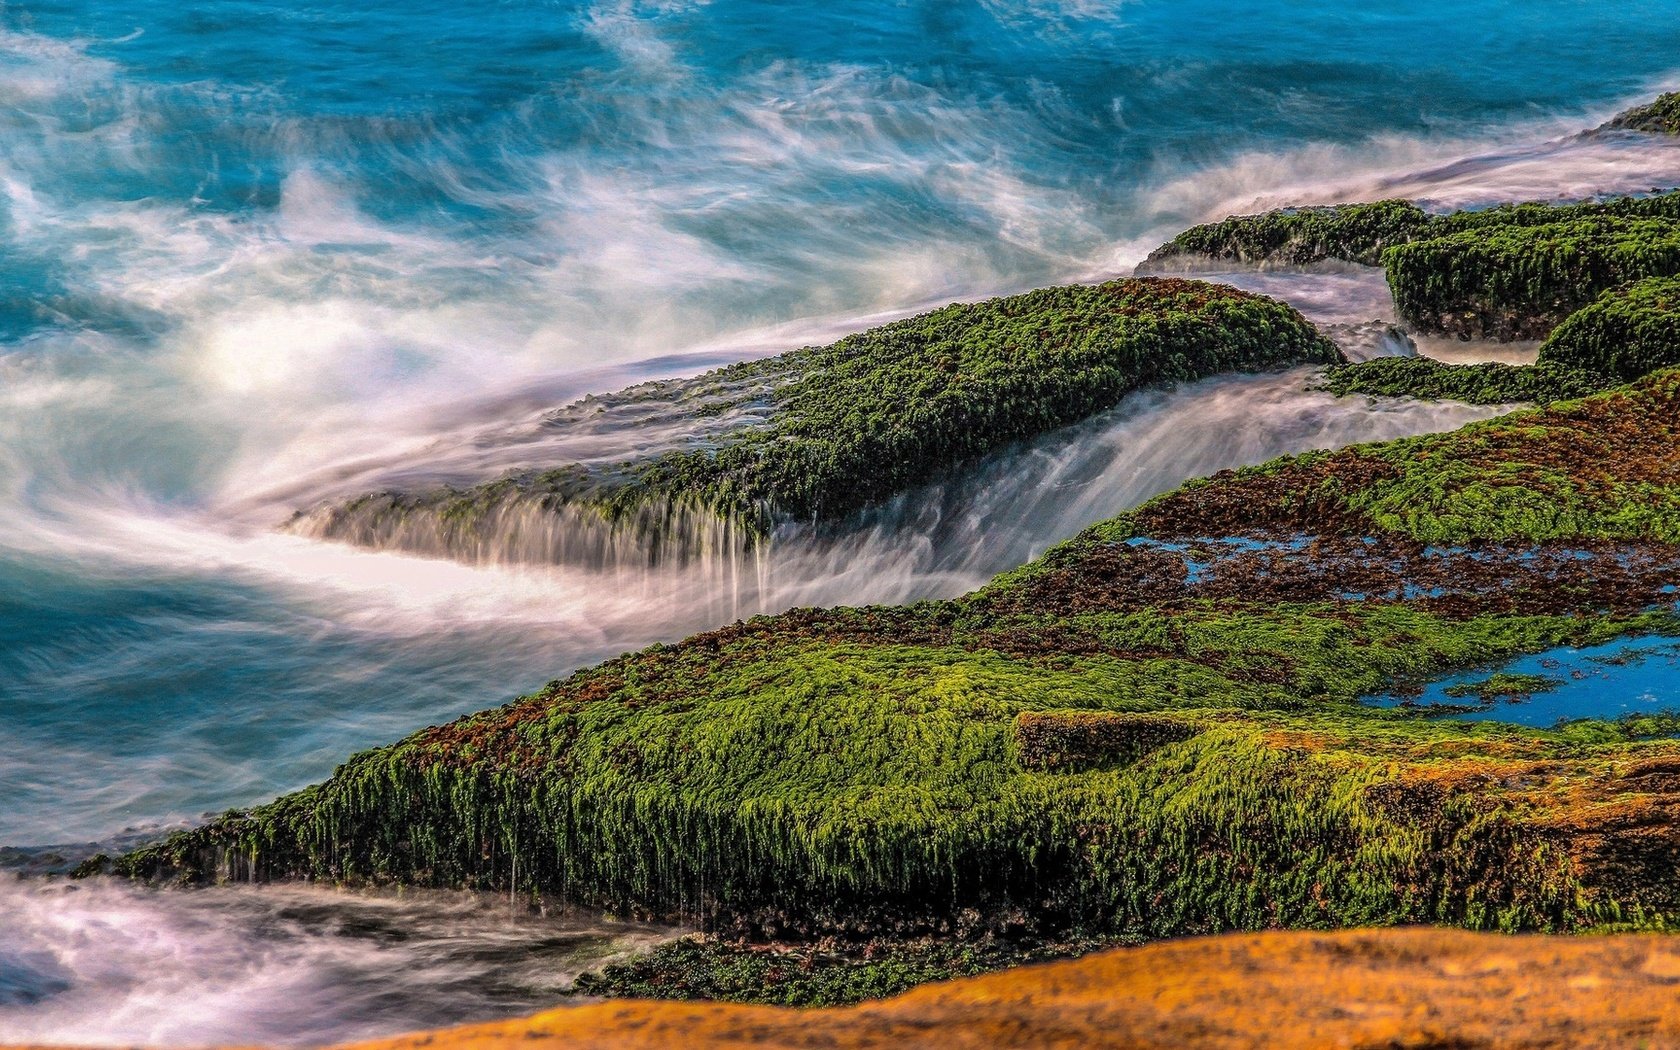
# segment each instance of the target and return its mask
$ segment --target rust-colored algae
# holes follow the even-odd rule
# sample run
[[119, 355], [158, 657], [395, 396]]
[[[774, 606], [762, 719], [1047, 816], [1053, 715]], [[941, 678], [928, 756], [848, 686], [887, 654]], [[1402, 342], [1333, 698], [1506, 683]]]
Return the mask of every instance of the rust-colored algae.
[[1174, 941], [921, 988], [892, 1000], [843, 1009], [811, 1010], [688, 1003], [612, 1002], [551, 1011], [531, 1018], [362, 1044], [357, 1050], [461, 1050], [504, 1047], [580, 1050], [733, 1050], [737, 1048], [1138, 1048], [1394, 1048], [1476, 1050], [1680, 1047], [1680, 940], [1659, 936], [1576, 937], [1508, 936], [1422, 929], [1374, 931], [1267, 933]]

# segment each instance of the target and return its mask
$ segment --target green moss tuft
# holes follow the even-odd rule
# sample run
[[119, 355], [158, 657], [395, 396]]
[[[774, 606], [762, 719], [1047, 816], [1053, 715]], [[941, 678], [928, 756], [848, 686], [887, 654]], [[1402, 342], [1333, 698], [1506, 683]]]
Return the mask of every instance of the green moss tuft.
[[1624, 111], [1607, 124], [1604, 128], [1611, 129], [1628, 130], [1670, 135], [1680, 135], [1680, 91], [1661, 95], [1651, 103]]
[[1626, 379], [1634, 379], [1663, 368], [1680, 364], [1680, 278], [1653, 278], [1604, 293], [1596, 301], [1568, 318], [1553, 332], [1541, 350], [1540, 360], [1551, 367], [1589, 369]]
[[1528, 366], [1516, 366], [1498, 363], [1449, 364], [1425, 357], [1390, 357], [1330, 367], [1325, 373], [1324, 388], [1338, 396], [1363, 395], [1458, 401], [1480, 405], [1529, 403], [1542, 404], [1588, 396], [1616, 385], [1616, 381], [1569, 365], [1550, 363]]
[[1564, 319], [1609, 289], [1640, 278], [1680, 274], [1680, 222], [1652, 219], [1594, 218], [1540, 226], [1517, 226], [1469, 231], [1395, 247], [1384, 252], [1383, 263], [1401, 318], [1418, 328], [1470, 338], [1519, 339], [1544, 337]]

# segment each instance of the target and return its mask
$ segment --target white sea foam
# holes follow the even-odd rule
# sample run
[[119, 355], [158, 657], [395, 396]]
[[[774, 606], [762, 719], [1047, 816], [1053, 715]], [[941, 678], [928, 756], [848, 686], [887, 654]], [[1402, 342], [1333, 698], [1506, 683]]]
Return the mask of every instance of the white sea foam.
[[[1623, 105], [1586, 112], [1561, 114], [1499, 129], [1474, 137], [1461, 134], [1434, 138], [1381, 134], [1355, 144], [1309, 144], [1282, 151], [1250, 151], [1210, 166], [1183, 171], [1162, 170], [1139, 199], [1142, 213], [1156, 217], [1155, 243], [1186, 225], [1285, 207], [1406, 198], [1440, 211], [1519, 201], [1566, 201], [1680, 188], [1680, 139], [1630, 133], [1582, 134], [1607, 120]], [[1145, 238], [1129, 248], [1139, 256], [1155, 245]], [[1625, 101], [1629, 106], [1650, 97], [1644, 94]]]
[[370, 895], [300, 887], [256, 889], [229, 887], [189, 893], [152, 890], [100, 880], [70, 884], [11, 880], [0, 873], [0, 1038], [10, 1043], [173, 1045], [312, 1045], [457, 1023], [550, 1005], [582, 970], [647, 948], [672, 935], [672, 930], [607, 923], [592, 918], [535, 916], [503, 899], [461, 894]]

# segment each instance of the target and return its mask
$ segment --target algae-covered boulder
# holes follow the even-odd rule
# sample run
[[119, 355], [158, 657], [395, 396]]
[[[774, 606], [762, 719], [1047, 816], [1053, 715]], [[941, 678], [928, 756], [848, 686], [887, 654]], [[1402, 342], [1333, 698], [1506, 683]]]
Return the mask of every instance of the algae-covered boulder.
[[1400, 318], [1419, 329], [1473, 338], [1508, 340], [1543, 338], [1573, 312], [1592, 302], [1600, 293], [1636, 279], [1680, 274], [1680, 221], [1601, 216], [1536, 226], [1502, 226], [1470, 230], [1390, 248], [1383, 255], [1384, 266]]
[[550, 464], [472, 488], [380, 493], [300, 514], [292, 528], [321, 537], [463, 557], [595, 562], [625, 554], [658, 561], [757, 541], [784, 521], [827, 524], [1001, 447], [1083, 419], [1145, 385], [1291, 364], [1340, 360], [1340, 352], [1289, 305], [1226, 287], [1176, 279], [1125, 279], [1094, 286], [1059, 287], [936, 310], [816, 347], [582, 403], [554, 416], [550, 426], [574, 425], [574, 416], [631, 405], [643, 430], [661, 424], [685, 434], [679, 441], [621, 461]]
[[1421, 356], [1376, 358], [1372, 360], [1332, 366], [1326, 370], [1324, 388], [1339, 396], [1360, 395], [1458, 401], [1480, 405], [1496, 405], [1525, 403], [1544, 404], [1587, 396], [1612, 387], [1617, 381], [1572, 363], [1513, 365], [1495, 362], [1452, 364]]
[[1624, 111], [1605, 125], [1605, 129], [1627, 130], [1670, 135], [1680, 135], [1680, 91], [1661, 95], [1651, 103]]
[[1680, 192], [1562, 205], [1527, 203], [1432, 216], [1406, 200], [1284, 210], [1253, 216], [1240, 216], [1192, 228], [1154, 251], [1139, 272], [1193, 266], [1199, 261], [1260, 265], [1301, 265], [1331, 260], [1384, 267], [1402, 321], [1422, 331], [1496, 340], [1539, 339], [1606, 290], [1643, 278], [1680, 273]]
[[1408, 200], [1388, 200], [1371, 203], [1278, 210], [1258, 215], [1238, 216], [1188, 229], [1151, 253], [1140, 269], [1146, 271], [1200, 258], [1245, 264], [1304, 265], [1329, 259], [1378, 266], [1383, 250], [1424, 236], [1435, 219]]
[[1572, 204], [1526, 203], [1432, 215], [1407, 200], [1277, 210], [1257, 215], [1237, 216], [1191, 228], [1153, 251], [1138, 271], [1158, 271], [1210, 261], [1257, 265], [1303, 265], [1329, 260], [1376, 266], [1387, 248], [1474, 230], [1558, 224], [1588, 218], [1680, 218], [1680, 192]]
[[1556, 367], [1590, 369], [1631, 380], [1665, 367], [1680, 364], [1680, 278], [1653, 278], [1604, 293], [1601, 297], [1563, 322], [1541, 348], [1541, 361]]
[[1630, 632], [1678, 632], [1670, 586], [1680, 565], [1680, 370], [1617, 391], [1443, 435], [1298, 457], [1189, 485], [1087, 532], [969, 597], [896, 608], [795, 610], [619, 657], [514, 702], [352, 757], [326, 782], [122, 858], [116, 870], [133, 876], [195, 880], [296, 877], [496, 888], [637, 914], [698, 916], [711, 928], [779, 937], [1033, 929], [1152, 936], [1241, 928], [1434, 922], [1507, 929], [1577, 929], [1608, 921], [1680, 921], [1680, 892], [1644, 872], [1680, 847], [1676, 780], [1641, 773], [1680, 764], [1673, 726], [1592, 724], [1555, 730], [1434, 721], [1361, 705], [1359, 698], [1448, 670], [1560, 645], [1596, 644]]

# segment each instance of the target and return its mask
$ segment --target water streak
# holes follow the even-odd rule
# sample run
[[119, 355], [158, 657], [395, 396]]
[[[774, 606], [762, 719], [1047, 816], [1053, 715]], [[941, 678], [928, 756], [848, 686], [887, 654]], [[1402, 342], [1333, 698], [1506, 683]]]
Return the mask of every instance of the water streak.
[[0, 879], [0, 1031], [8, 1041], [193, 1046], [237, 1043], [300, 1046], [446, 1025], [553, 1005], [580, 973], [650, 947], [678, 931], [608, 922], [586, 916], [541, 915], [499, 897], [431, 892], [396, 894], [353, 893], [306, 887], [224, 887], [190, 893], [147, 889], [100, 880], [66, 884], [14, 880]]

